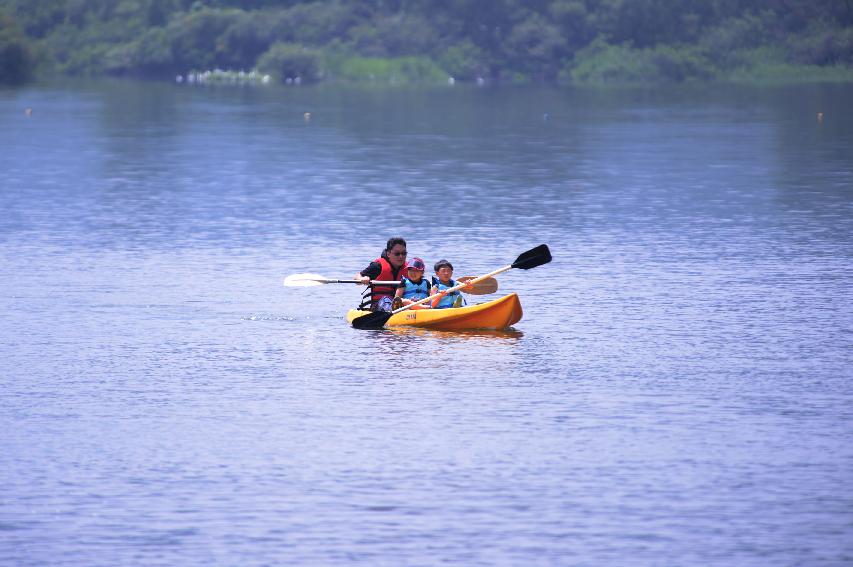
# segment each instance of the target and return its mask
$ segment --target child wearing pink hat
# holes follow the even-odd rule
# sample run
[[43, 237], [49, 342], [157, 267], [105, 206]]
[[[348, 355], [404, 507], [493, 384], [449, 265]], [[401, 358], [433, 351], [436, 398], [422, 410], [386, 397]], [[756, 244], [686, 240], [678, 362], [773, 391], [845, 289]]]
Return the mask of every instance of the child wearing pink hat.
[[[396, 292], [394, 303], [394, 309], [414, 303], [431, 295], [431, 282], [423, 277], [425, 269], [425, 262], [420, 258], [415, 257], [410, 262], [408, 266], [408, 275], [403, 277]], [[421, 304], [413, 308], [428, 308], [429, 304]]]

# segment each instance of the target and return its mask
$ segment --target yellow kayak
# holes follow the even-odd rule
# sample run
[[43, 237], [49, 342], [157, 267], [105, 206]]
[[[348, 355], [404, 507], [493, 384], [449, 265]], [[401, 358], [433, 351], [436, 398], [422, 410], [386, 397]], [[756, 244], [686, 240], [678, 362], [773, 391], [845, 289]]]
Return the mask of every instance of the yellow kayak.
[[[442, 330], [505, 329], [518, 322], [522, 317], [522, 308], [517, 294], [512, 293], [503, 297], [484, 303], [455, 308], [406, 310], [392, 315], [384, 326], [410, 326]], [[351, 324], [354, 319], [371, 312], [362, 310], [349, 310], [345, 319]]]

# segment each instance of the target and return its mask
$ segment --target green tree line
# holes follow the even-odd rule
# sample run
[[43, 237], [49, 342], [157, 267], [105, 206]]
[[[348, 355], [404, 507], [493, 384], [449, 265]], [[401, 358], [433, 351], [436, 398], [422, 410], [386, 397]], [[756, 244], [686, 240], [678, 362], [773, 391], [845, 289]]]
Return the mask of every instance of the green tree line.
[[709, 80], [776, 72], [800, 76], [805, 69], [849, 72], [853, 65], [853, 0], [206, 0], [0, 0], [0, 82], [23, 82], [35, 74], [100, 75], [167, 77], [208, 69], [259, 70], [282, 80], [296, 77], [307, 82], [333, 79], [361, 80], [366, 79], [493, 81], [512, 82], [612, 82]]

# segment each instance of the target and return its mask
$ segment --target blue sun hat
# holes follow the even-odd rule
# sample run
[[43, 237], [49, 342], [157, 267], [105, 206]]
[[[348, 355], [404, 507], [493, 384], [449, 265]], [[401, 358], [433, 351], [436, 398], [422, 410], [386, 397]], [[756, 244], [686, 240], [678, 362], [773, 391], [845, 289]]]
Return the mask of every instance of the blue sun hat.
[[408, 267], [409, 269], [413, 269], [423, 271], [425, 270], [425, 263], [421, 258], [415, 257], [411, 261]]

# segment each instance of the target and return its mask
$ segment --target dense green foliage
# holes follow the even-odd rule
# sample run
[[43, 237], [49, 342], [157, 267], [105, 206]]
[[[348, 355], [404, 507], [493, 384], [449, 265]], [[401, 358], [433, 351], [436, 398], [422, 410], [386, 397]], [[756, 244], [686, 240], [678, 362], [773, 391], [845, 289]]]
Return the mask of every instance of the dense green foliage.
[[257, 69], [282, 79], [297, 77], [307, 82], [331, 78], [417, 81], [456, 80], [615, 82], [734, 79], [763, 74], [770, 76], [801, 75], [804, 68], [822, 67], [849, 78], [853, 73], [853, 0], [204, 0], [0, 0], [0, 58], [1, 80], [21, 80], [37, 61], [41, 70], [69, 74], [105, 74], [165, 77], [208, 69]]
[[31, 76], [34, 64], [34, 58], [32, 52], [32, 46], [14, 20], [7, 14], [0, 12], [0, 83], [15, 84], [26, 82]]

